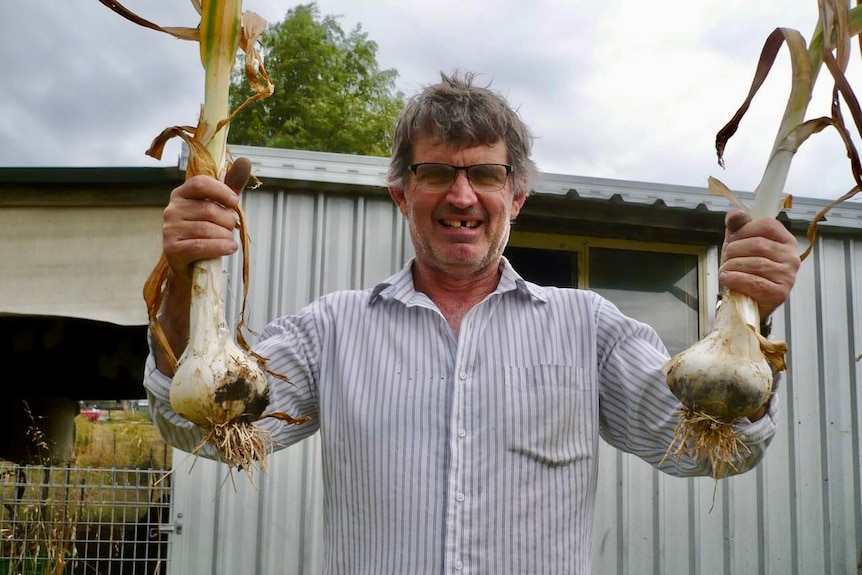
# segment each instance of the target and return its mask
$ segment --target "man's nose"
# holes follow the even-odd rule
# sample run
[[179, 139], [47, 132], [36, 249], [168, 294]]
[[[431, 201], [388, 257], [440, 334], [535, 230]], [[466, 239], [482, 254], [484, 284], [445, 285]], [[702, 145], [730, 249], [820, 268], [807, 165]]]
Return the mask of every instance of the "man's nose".
[[456, 174], [455, 179], [447, 191], [447, 200], [454, 205], [461, 207], [465, 207], [473, 204], [476, 200], [476, 193], [473, 188], [465, 171], [459, 170]]

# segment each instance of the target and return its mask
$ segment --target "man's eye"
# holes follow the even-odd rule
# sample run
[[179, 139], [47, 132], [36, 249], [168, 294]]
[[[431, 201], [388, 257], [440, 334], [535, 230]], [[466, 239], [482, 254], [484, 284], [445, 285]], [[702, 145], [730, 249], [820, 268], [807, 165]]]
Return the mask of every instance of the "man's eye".
[[493, 169], [486, 167], [477, 167], [473, 168], [470, 175], [472, 180], [482, 182], [493, 181], [497, 179], [497, 175]]
[[425, 180], [431, 182], [443, 182], [448, 181], [450, 177], [450, 173], [448, 170], [437, 168], [434, 169], [426, 170], [424, 177]]

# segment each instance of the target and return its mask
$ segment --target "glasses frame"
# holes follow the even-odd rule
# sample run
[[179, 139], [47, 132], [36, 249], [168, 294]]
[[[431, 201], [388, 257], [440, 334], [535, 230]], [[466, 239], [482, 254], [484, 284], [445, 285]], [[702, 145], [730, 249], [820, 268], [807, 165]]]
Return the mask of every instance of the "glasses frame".
[[[453, 169], [453, 176], [451, 181], [446, 187], [439, 190], [429, 189], [440, 192], [447, 190], [457, 179], [459, 171], [463, 170], [468, 181], [472, 189], [478, 193], [496, 193], [505, 187], [507, 178], [513, 173], [513, 166], [509, 164], [499, 163], [484, 163], [461, 166], [438, 162], [420, 162], [409, 165], [408, 168], [416, 177], [419, 167], [426, 165], [439, 166], [444, 166]], [[470, 176], [470, 169], [477, 167], [482, 167], [484, 166], [500, 166], [505, 168], [506, 172], [506, 177], [500, 187], [492, 190], [477, 190]], [[417, 185], [421, 186], [417, 181]]]

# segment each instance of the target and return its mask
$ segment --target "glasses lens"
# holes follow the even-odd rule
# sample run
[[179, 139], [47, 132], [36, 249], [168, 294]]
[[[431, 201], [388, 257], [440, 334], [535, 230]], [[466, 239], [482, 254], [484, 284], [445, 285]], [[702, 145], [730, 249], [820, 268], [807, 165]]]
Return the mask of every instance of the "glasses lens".
[[470, 167], [468, 171], [468, 178], [476, 191], [495, 191], [500, 189], [505, 185], [507, 176], [507, 170], [506, 166], [498, 164], [482, 164]]
[[498, 164], [480, 164], [467, 167], [458, 167], [446, 164], [436, 163], [421, 163], [412, 165], [411, 170], [415, 173], [417, 185], [424, 189], [432, 191], [444, 191], [450, 188], [455, 181], [458, 170], [466, 170], [467, 178], [475, 192], [492, 192], [500, 190], [505, 186], [510, 169], [508, 165]]
[[417, 183], [422, 187], [432, 190], [444, 190], [448, 188], [454, 180], [455, 171], [453, 167], [443, 164], [421, 164], [417, 166], [415, 172]]

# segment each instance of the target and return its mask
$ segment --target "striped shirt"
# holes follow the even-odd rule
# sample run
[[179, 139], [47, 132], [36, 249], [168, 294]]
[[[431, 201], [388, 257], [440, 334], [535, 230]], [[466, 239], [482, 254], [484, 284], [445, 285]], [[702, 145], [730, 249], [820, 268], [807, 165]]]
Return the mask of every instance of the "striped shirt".
[[[590, 291], [537, 286], [520, 278], [504, 258], [498, 288], [464, 316], [457, 338], [432, 300], [414, 290], [410, 264], [388, 280], [369, 290], [336, 292], [320, 298], [295, 314], [278, 318], [265, 328], [255, 349], [270, 360], [269, 367], [288, 376], [294, 385], [271, 379], [271, 411], [313, 416], [309, 423], [296, 427], [265, 419], [279, 445], [287, 446], [320, 431], [324, 478], [325, 574], [590, 574], [599, 438], [675, 475], [704, 475], [711, 469], [682, 458], [662, 459], [673, 437], [678, 401], [669, 393], [661, 367], [669, 355], [651, 327], [623, 315], [612, 303]], [[170, 443], [187, 451], [197, 446], [201, 436], [169, 409], [169, 380], [156, 370], [151, 356], [146, 381], [160, 431]], [[771, 402], [768, 416], [738, 429], [751, 451], [741, 471], [757, 464], [775, 430], [776, 401]]]

